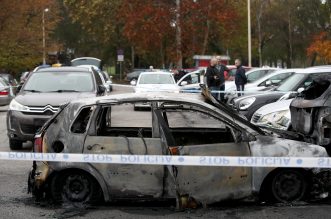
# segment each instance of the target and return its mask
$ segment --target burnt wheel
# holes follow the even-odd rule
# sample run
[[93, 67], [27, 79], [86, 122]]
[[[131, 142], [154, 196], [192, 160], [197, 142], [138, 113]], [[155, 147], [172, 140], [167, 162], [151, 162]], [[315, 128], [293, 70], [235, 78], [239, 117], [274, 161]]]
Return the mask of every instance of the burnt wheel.
[[51, 184], [51, 193], [53, 200], [57, 203], [68, 202], [83, 203], [87, 203], [94, 204], [101, 201], [102, 196], [102, 192], [96, 180], [89, 175], [83, 172], [79, 171], [75, 172], [69, 172], [59, 175], [55, 177]]
[[279, 201], [280, 202], [289, 202], [296, 201], [300, 200], [304, 198], [307, 190], [307, 183], [305, 179], [305, 177], [303, 173], [297, 170], [287, 169], [289, 170], [282, 170], [276, 173], [272, 180], [271, 181], [271, 192], [275, 200]]

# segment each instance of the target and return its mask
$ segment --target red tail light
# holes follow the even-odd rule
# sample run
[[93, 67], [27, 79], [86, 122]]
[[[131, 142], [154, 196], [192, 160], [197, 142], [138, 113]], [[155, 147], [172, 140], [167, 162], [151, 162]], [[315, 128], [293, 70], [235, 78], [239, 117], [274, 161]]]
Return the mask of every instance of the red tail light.
[[0, 91], [0, 96], [6, 96], [10, 93], [8, 91], [4, 90], [2, 91]]
[[42, 136], [36, 136], [34, 143], [34, 152], [38, 153], [42, 153], [43, 151], [43, 140]]

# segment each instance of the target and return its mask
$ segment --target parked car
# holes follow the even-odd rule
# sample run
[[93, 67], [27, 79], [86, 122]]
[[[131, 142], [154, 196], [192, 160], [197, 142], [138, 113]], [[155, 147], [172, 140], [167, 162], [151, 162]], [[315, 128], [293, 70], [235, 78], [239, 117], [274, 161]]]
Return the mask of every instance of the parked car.
[[15, 96], [16, 94], [17, 87], [18, 83], [16, 79], [12, 76], [14, 75], [3, 73], [1, 73], [0, 76], [1, 78], [5, 79], [8, 83], [10, 87], [10, 94], [11, 96]]
[[140, 71], [135, 71], [131, 72], [126, 75], [126, 80], [130, 82], [136, 80], [134, 81], [138, 80], [139, 76], [142, 72], [147, 71], [145, 70], [138, 70]]
[[10, 85], [6, 80], [0, 77], [0, 106], [8, 105], [12, 99], [13, 97], [12, 93], [11, 95], [11, 90]]
[[141, 73], [137, 81], [138, 82], [133, 82], [130, 84], [135, 86], [134, 89], [136, 93], [147, 92], [175, 92], [179, 93], [179, 87], [176, 83], [174, 79], [173, 74], [169, 72], [162, 72], [158, 71], [160, 72], [145, 72]]
[[[246, 72], [247, 82], [246, 86], [245, 84], [245, 89], [246, 91], [250, 90], [259, 91], [257, 90], [262, 90], [266, 88], [267, 85], [270, 89], [270, 87], [272, 84], [269, 78], [272, 77], [277, 74], [270, 75], [273, 73], [277, 70], [281, 70], [282, 69], [272, 68], [255, 68], [251, 70]], [[235, 98], [237, 97], [237, 89], [235, 83], [232, 81], [225, 81], [225, 92], [226, 92], [224, 96], [225, 100], [229, 103]], [[275, 81], [273, 82], [279, 82], [279, 80]], [[270, 81], [270, 83], [268, 82], [266, 81]]]
[[293, 98], [299, 93], [307, 87], [312, 81], [312, 77], [317, 77], [321, 74], [323, 74], [324, 69], [307, 69], [298, 70], [288, 78], [282, 82], [278, 87], [274, 87], [273, 89], [268, 91], [264, 93], [257, 94], [247, 95], [240, 97], [234, 99], [231, 105], [242, 114], [246, 116], [246, 118], [250, 120], [252, 117], [253, 113], [261, 107], [267, 104], [272, 103], [280, 99], [280, 98], [285, 99]]
[[[137, 81], [132, 81], [130, 84], [135, 86], [134, 89], [136, 93], [157, 92], [170, 92], [179, 93], [180, 88], [176, 83], [172, 73], [168, 72], [144, 72], [142, 73], [141, 73]], [[140, 103], [134, 105], [134, 109], [136, 110], [143, 109], [150, 109], [150, 107], [149, 103]]]
[[112, 90], [112, 82], [109, 76], [106, 72], [102, 71], [97, 67], [94, 65], [79, 65], [75, 67], [80, 67], [87, 68], [91, 70], [92, 68], [98, 73], [103, 85], [106, 87], [107, 92], [111, 92]]
[[[230, 71], [229, 72], [227, 71], [224, 72], [225, 80], [228, 81], [234, 81], [234, 78], [236, 73], [237, 67], [234, 65], [227, 65], [227, 67]], [[243, 68], [244, 68], [246, 72], [252, 69], [252, 68], [247, 66], [243, 66]]]
[[103, 85], [101, 79], [96, 71], [92, 71], [86, 68], [70, 67], [60, 67], [58, 68], [45, 68], [35, 72], [32, 72], [27, 81], [25, 82], [17, 96], [11, 101], [7, 114], [7, 134], [9, 138], [9, 145], [12, 150], [16, 150], [22, 148], [22, 143], [26, 141], [30, 141], [34, 139], [34, 134], [59, 108], [60, 104], [76, 99], [104, 95], [106, 89]]
[[328, 68], [326, 74], [320, 77], [314, 78], [312, 83], [301, 93], [292, 101], [290, 106], [291, 118], [293, 130], [302, 135], [306, 142], [310, 142], [324, 146], [331, 156], [331, 68]]
[[[34, 151], [40, 153], [55, 153], [59, 154], [78, 153], [86, 155], [86, 160], [114, 154], [121, 155], [129, 155], [133, 158], [137, 155], [168, 155], [170, 160], [172, 155], [207, 156], [277, 157], [281, 158], [296, 157], [328, 157], [325, 149], [319, 146], [271, 136], [227, 108], [213, 100], [214, 106], [204, 102], [201, 95], [166, 93], [136, 93], [109, 96], [105, 98], [93, 98], [73, 101], [61, 108], [41, 129], [35, 137]], [[103, 200], [107, 201], [119, 199], [177, 199], [180, 206], [185, 206], [182, 201], [187, 197], [203, 205], [225, 200], [232, 200], [261, 195], [266, 195], [280, 202], [288, 202], [300, 200], [312, 194], [321, 197], [330, 181], [320, 179], [331, 170], [311, 168], [244, 167], [222, 167], [163, 165], [141, 165], [106, 163], [42, 162], [36, 161], [29, 176], [29, 187], [37, 198], [49, 197], [57, 203], [65, 202], [88, 203]], [[132, 106], [140, 102], [149, 103], [151, 111], [134, 111]], [[204, 159], [200, 162], [220, 162]], [[164, 159], [156, 156], [153, 161]]]
[[290, 130], [291, 128], [291, 120], [290, 105], [293, 99], [292, 97], [291, 99], [287, 99], [268, 104], [265, 105], [258, 109], [253, 115], [251, 119], [251, 122], [256, 125], [262, 127], [269, 127], [274, 129], [285, 130], [283, 131]]
[[177, 85], [180, 86], [180, 92], [189, 93], [194, 93], [201, 92], [201, 89], [200, 84], [205, 84], [205, 77], [204, 77], [206, 68], [205, 70], [204, 68], [197, 70], [188, 73], [178, 80]]

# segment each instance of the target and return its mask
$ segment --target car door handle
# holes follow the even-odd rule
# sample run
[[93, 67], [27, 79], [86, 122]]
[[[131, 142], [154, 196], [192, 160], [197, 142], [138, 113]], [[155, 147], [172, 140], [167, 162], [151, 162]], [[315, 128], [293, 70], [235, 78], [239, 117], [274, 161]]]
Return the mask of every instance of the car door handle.
[[[87, 146], [87, 150], [91, 150], [96, 146], [101, 146], [98, 144], [92, 144], [94, 145], [89, 145]], [[100, 148], [103, 149], [103, 147]]]

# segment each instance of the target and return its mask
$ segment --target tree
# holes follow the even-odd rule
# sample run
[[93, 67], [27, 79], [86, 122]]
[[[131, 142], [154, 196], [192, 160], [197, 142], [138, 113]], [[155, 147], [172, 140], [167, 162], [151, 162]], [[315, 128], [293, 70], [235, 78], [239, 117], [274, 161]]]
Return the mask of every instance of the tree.
[[315, 60], [315, 59], [323, 64], [331, 64], [331, 40], [327, 32], [321, 32], [321, 33], [314, 36], [314, 40], [313, 41], [307, 49], [307, 55]]
[[10, 70], [19, 71], [27, 68], [31, 68], [42, 61], [42, 27], [41, 23], [42, 19], [42, 11], [46, 8], [50, 9], [47, 15], [46, 31], [47, 43], [47, 49], [52, 49], [58, 46], [47, 37], [52, 31], [58, 20], [57, 11], [58, 8], [56, 2], [49, 0], [29, 0], [23, 1], [11, 0], [1, 0], [0, 17], [0, 68]]

